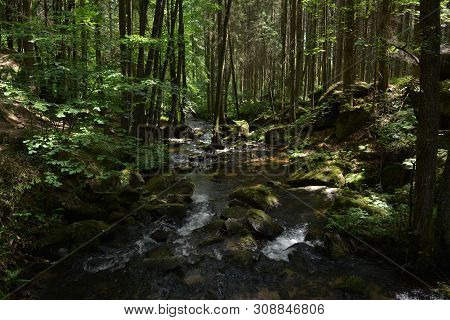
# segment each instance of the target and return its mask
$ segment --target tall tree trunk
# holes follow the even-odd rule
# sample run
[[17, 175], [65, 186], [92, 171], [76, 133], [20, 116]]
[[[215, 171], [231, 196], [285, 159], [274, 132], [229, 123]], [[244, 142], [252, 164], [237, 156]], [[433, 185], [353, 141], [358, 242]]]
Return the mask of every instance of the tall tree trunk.
[[379, 20], [378, 33], [379, 38], [378, 41], [378, 65], [379, 69], [378, 73], [379, 75], [377, 87], [378, 91], [384, 92], [388, 89], [389, 81], [389, 72], [388, 49], [388, 42], [390, 27], [390, 0], [382, 0], [380, 11], [380, 16]]
[[[27, 34], [24, 39], [23, 44], [25, 56], [24, 62], [26, 70], [30, 77], [32, 76], [34, 64], [34, 46], [32, 42], [31, 35], [31, 29], [27, 27]], [[23, 0], [23, 14], [25, 22], [29, 23], [31, 21], [32, 9], [32, 0]]]
[[414, 242], [418, 244], [416, 261], [418, 266], [425, 267], [430, 258], [432, 247], [432, 225], [437, 163], [437, 145], [439, 118], [440, 72], [440, 0], [420, 0], [420, 18], [421, 38], [425, 41], [421, 41], [420, 78], [420, 83], [422, 95], [418, 112], [417, 145], [416, 144], [417, 159], [416, 192], [415, 208], [412, 219], [412, 231], [415, 238]]
[[354, 49], [355, 41], [355, 34], [356, 30], [355, 17], [355, 0], [345, 0], [345, 24], [343, 60], [343, 82], [344, 92], [349, 103], [353, 105], [353, 87], [355, 80], [355, 47]]
[[289, 72], [290, 106], [290, 119], [291, 123], [295, 121], [296, 113], [296, 100], [297, 102], [296, 93], [296, 44], [297, 26], [296, 28], [297, 20], [297, 0], [290, 0], [290, 25], [289, 48]]
[[224, 20], [223, 18], [223, 25], [221, 17], [218, 20], [219, 31], [221, 31], [218, 50], [217, 82], [216, 90], [215, 113], [215, 128], [216, 134], [219, 134], [219, 125], [224, 123], [225, 117], [223, 113], [223, 78], [225, 59], [226, 48], [227, 42], [228, 26], [231, 12], [232, 0], [226, 0]]
[[336, 43], [334, 69], [334, 74], [333, 78], [334, 82], [338, 82], [342, 80], [343, 64], [342, 65], [343, 60], [344, 38], [344, 33], [343, 31], [344, 19], [342, 18], [344, 14], [344, 0], [337, 0], [337, 5], [336, 12], [337, 10], [336, 33]]
[[282, 52], [281, 60], [282, 64], [281, 79], [280, 85], [281, 89], [280, 95], [281, 101], [281, 114], [285, 113], [284, 112], [285, 96], [286, 78], [285, 80], [286, 70], [286, 51], [287, 31], [287, 27], [288, 5], [288, 0], [282, 0], [282, 7], [281, 30]]
[[296, 105], [299, 98], [299, 95], [303, 86], [303, 71], [304, 49], [304, 41], [303, 18], [303, 0], [297, 0], [297, 11], [296, 34], [296, 61], [295, 84], [295, 89], [294, 94], [295, 98], [294, 102], [294, 106], [291, 111], [290, 118], [291, 122], [294, 122], [296, 119]]
[[237, 86], [236, 73], [234, 61], [234, 48], [232, 42], [231, 36], [230, 34], [229, 40], [230, 60], [230, 65], [232, 78], [232, 82], [234, 98], [236, 111], [236, 115], [239, 120], [240, 117], [240, 111], [239, 106], [238, 91]]

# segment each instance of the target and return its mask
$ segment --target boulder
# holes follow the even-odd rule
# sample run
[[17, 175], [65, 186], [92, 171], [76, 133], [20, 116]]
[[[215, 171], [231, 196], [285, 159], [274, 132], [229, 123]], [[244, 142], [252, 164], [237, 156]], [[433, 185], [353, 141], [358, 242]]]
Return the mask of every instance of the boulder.
[[195, 186], [192, 182], [181, 176], [175, 175], [163, 175], [159, 176], [153, 177], [143, 186], [142, 191], [146, 193], [160, 196], [161, 198], [172, 194], [187, 196], [191, 197], [193, 193]]
[[48, 257], [56, 258], [60, 256], [59, 252], [61, 248], [69, 252], [102, 233], [110, 226], [103, 222], [94, 220], [88, 220], [73, 223], [69, 225], [58, 225], [51, 228], [42, 239], [38, 240], [36, 244], [36, 249], [38, 253]]
[[234, 206], [224, 210], [224, 211], [221, 215], [222, 218], [227, 219], [236, 219], [245, 218], [247, 215], [248, 208], [239, 206]]
[[239, 138], [239, 137], [248, 138], [250, 134], [250, 131], [248, 122], [244, 120], [237, 120], [233, 121], [235, 125], [232, 130], [234, 135]]
[[350, 111], [342, 112], [339, 116], [336, 123], [336, 136], [338, 140], [343, 140], [347, 138], [351, 135], [359, 130], [369, 121], [370, 117], [370, 113], [362, 108], [360, 108]]
[[188, 208], [185, 204], [179, 204], [164, 203], [160, 204], [151, 205], [153, 204], [144, 206], [140, 211], [141, 214], [144, 213], [151, 216], [155, 219], [158, 219], [164, 216], [173, 220], [178, 223], [182, 222], [186, 216]]
[[264, 212], [260, 210], [256, 209], [250, 209], [247, 214], [248, 214], [247, 219], [253, 230], [259, 235], [270, 238], [275, 238], [280, 235], [283, 231], [282, 227], [273, 222], [272, 218]]
[[166, 242], [170, 234], [171, 233], [163, 229], [157, 229], [151, 233], [151, 238], [157, 241], [158, 242]]
[[271, 189], [262, 185], [257, 185], [255, 186], [238, 188], [230, 195], [230, 199], [236, 199], [258, 209], [265, 210], [265, 209], [277, 206], [279, 203], [278, 199], [271, 191]]
[[239, 219], [234, 218], [230, 218], [225, 221], [225, 225], [226, 231], [230, 234], [240, 234], [244, 232], [248, 231], [247, 226], [248, 225], [247, 220], [244, 216], [243, 218], [237, 218]]
[[183, 262], [183, 259], [181, 257], [175, 256], [172, 250], [169, 246], [162, 246], [152, 250], [146, 254], [144, 261], [143, 261], [146, 266], [153, 271], [157, 271], [164, 272], [173, 270], [180, 266]]
[[225, 253], [225, 257], [228, 262], [232, 265], [244, 266], [248, 267], [254, 264], [256, 256], [255, 252], [258, 246], [256, 241], [254, 237], [250, 234], [244, 235], [237, 235], [230, 238], [225, 241], [224, 245]]
[[47, 205], [47, 209], [52, 210], [57, 210], [62, 209], [64, 215], [69, 221], [98, 220], [106, 220], [110, 213], [103, 209], [92, 203], [83, 201], [73, 192], [59, 191], [55, 191], [49, 195]]

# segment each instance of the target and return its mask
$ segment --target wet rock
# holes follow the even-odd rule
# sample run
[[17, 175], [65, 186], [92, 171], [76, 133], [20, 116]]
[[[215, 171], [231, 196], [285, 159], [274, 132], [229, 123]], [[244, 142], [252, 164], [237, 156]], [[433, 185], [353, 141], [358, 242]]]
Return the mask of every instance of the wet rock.
[[[44, 238], [38, 241], [36, 245], [36, 250], [39, 254], [55, 258], [60, 257], [60, 248], [65, 248], [70, 251], [85, 243], [87, 241], [103, 233], [109, 226], [103, 222], [94, 220], [90, 220], [86, 221], [82, 221], [73, 223], [69, 225], [58, 225], [49, 230]], [[97, 244], [100, 240], [96, 240]]]
[[194, 189], [194, 184], [186, 179], [186, 178], [175, 175], [162, 175], [155, 177], [151, 178], [143, 187], [143, 192], [150, 194], [157, 195], [161, 198], [173, 194], [189, 196], [192, 196]]
[[191, 270], [187, 271], [183, 279], [183, 281], [186, 285], [191, 286], [198, 285], [204, 282], [204, 276], [202, 275], [202, 271], [197, 269], [193, 269], [195, 270]]
[[290, 185], [298, 187], [313, 186], [320, 186], [335, 187], [342, 188], [345, 184], [345, 180], [342, 169], [337, 165], [333, 163], [330, 163], [326, 165], [315, 169], [305, 174], [304, 170], [302, 169], [293, 174], [289, 179], [288, 182]]
[[272, 218], [261, 210], [253, 209], [248, 210], [248, 219], [247, 217], [249, 223], [252, 227], [255, 232], [260, 235], [271, 238], [274, 238], [278, 236], [283, 232], [283, 228], [272, 221]]
[[175, 256], [172, 250], [169, 246], [161, 246], [147, 253], [143, 263], [153, 271], [157, 271], [164, 272], [173, 270], [180, 266], [183, 262], [183, 259], [181, 257]]
[[359, 130], [367, 123], [370, 118], [370, 113], [362, 108], [350, 111], [342, 112], [339, 116], [336, 123], [336, 136], [338, 140], [343, 140], [347, 138], [351, 135]]
[[220, 216], [226, 219], [238, 219], [247, 217], [247, 213], [248, 209], [247, 207], [235, 206], [223, 210], [225, 211]]
[[166, 201], [170, 203], [181, 203], [179, 204], [186, 203], [192, 203], [192, 199], [191, 196], [187, 195], [179, 194], [170, 194], [166, 197]]
[[196, 240], [199, 244], [200, 247], [204, 247], [223, 241], [225, 238], [224, 232], [225, 230], [225, 221], [221, 219], [215, 219], [203, 227], [202, 227], [193, 231], [192, 235]]
[[230, 218], [225, 221], [225, 227], [228, 233], [231, 234], [239, 234], [243, 232], [247, 231], [247, 227], [248, 225], [247, 220], [244, 216], [243, 218], [237, 218], [239, 219], [234, 218]]
[[277, 206], [279, 203], [278, 199], [271, 191], [271, 189], [262, 185], [258, 185], [250, 187], [244, 187], [236, 189], [230, 196], [230, 199], [236, 199], [249, 205], [256, 208], [263, 210], [273, 207]]
[[250, 233], [246, 235], [237, 235], [233, 237], [226, 240], [224, 245], [226, 260], [233, 265], [235, 264], [241, 266], [249, 266], [254, 264], [257, 256], [255, 252], [257, 249], [257, 243], [255, 239]]
[[229, 208], [238, 207], [243, 207], [248, 208], [249, 206], [245, 203], [236, 199], [231, 199], [229, 202]]
[[166, 242], [170, 234], [171, 233], [167, 231], [162, 229], [157, 229], [151, 234], [151, 238], [157, 241], [158, 242]]
[[141, 213], [146, 213], [144, 214], [151, 215], [154, 219], [158, 219], [165, 216], [179, 223], [184, 219], [187, 213], [188, 208], [185, 204], [181, 204], [163, 203], [164, 204], [149, 205], [145, 206], [141, 211]]

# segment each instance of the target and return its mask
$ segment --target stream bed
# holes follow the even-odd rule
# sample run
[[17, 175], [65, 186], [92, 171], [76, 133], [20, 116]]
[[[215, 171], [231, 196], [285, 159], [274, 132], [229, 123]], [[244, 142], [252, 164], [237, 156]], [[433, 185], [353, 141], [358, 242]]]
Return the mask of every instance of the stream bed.
[[[313, 236], [323, 229], [325, 223], [323, 213], [333, 198], [333, 189], [323, 188], [285, 189], [281, 183], [286, 177], [282, 172], [288, 164], [288, 157], [281, 152], [274, 152], [262, 144], [245, 142], [219, 150], [205, 152], [204, 146], [211, 144], [211, 128], [203, 122], [191, 121], [189, 125], [200, 132], [198, 139], [179, 141], [171, 149], [170, 162], [175, 167], [185, 166], [188, 162], [190, 169], [183, 173], [195, 186], [192, 199], [183, 221], [175, 222], [163, 217], [155, 221], [138, 220], [138, 222], [121, 224], [96, 247], [83, 250], [67, 259], [39, 278], [30, 288], [30, 297], [44, 299], [394, 299], [437, 298], [428, 292], [415, 280], [381, 257], [374, 256], [358, 257], [350, 255], [340, 258], [333, 258], [327, 253], [324, 242]], [[257, 184], [271, 185], [281, 204], [268, 212], [275, 222], [284, 228], [282, 234], [273, 239], [256, 239], [245, 244], [245, 255], [237, 250], [235, 236], [219, 240], [205, 238], [209, 232], [208, 226], [215, 221], [228, 206], [230, 193], [236, 188]], [[164, 241], [158, 241], [154, 239], [155, 231], [164, 232]]]

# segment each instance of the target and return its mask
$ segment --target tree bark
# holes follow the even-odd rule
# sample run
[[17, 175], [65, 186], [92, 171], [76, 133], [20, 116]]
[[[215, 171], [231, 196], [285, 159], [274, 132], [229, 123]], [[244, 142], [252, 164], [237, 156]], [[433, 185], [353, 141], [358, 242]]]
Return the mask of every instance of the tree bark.
[[440, 71], [440, 0], [420, 0], [420, 20], [421, 36], [424, 41], [421, 42], [420, 77], [420, 84], [422, 96], [418, 112], [417, 145], [416, 144], [417, 160], [416, 191], [415, 208], [412, 219], [412, 232], [414, 239], [414, 244], [417, 243], [415, 260], [418, 267], [425, 267], [430, 258], [432, 247], [432, 225], [437, 163], [437, 143], [439, 119]]

